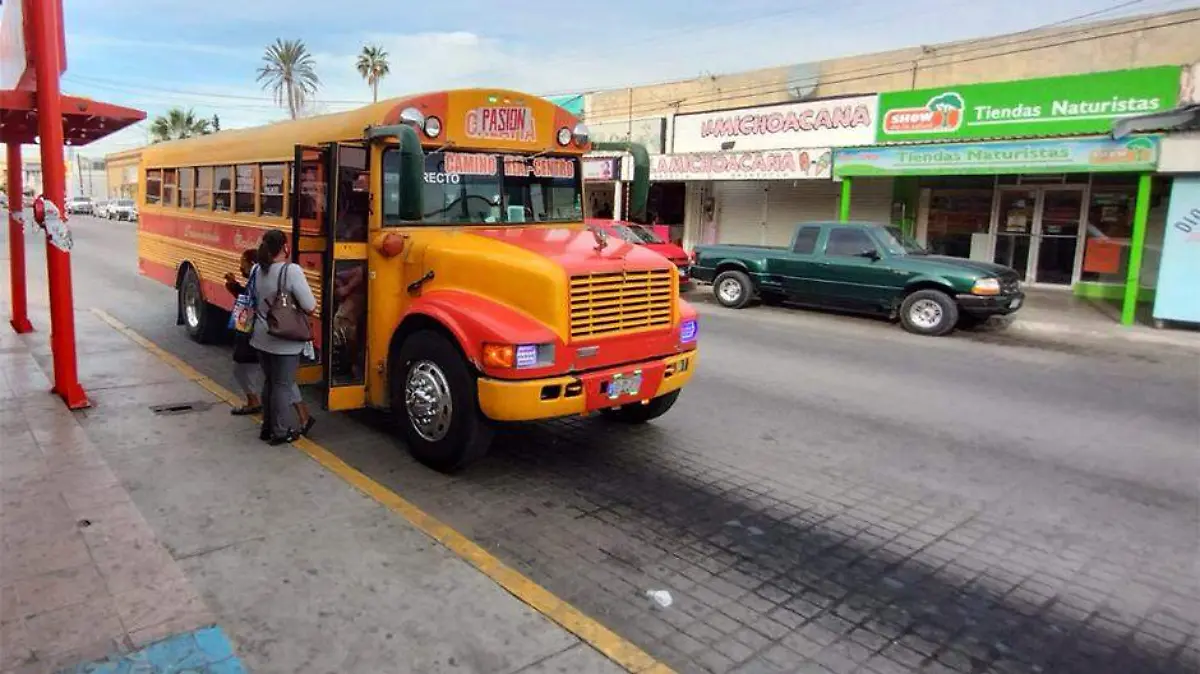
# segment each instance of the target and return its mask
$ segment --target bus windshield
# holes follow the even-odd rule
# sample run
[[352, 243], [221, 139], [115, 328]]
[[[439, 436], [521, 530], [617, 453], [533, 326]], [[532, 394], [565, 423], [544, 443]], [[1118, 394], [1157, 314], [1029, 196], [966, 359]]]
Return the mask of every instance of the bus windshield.
[[400, 155], [398, 149], [388, 149], [383, 156], [384, 200], [384, 225], [443, 224], [515, 224], [580, 221], [582, 217], [581, 183], [578, 157], [505, 155], [493, 153], [433, 152], [426, 155], [423, 188], [424, 216], [419, 224], [399, 220]]

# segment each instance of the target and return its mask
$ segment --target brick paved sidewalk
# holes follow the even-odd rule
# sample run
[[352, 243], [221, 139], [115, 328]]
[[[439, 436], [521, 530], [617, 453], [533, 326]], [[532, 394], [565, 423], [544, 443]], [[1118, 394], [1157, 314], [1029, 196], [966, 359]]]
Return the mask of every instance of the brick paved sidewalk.
[[[22, 336], [0, 329], [0, 525], [3, 541], [0, 571], [0, 674], [165, 672], [230, 673], [435, 672], [612, 674], [623, 670], [569, 632], [542, 616], [381, 505], [332, 475], [295, 448], [263, 446], [252, 420], [231, 416], [223, 401], [90, 313], [77, 312], [80, 376], [93, 407], [72, 414], [49, 391], [50, 354], [45, 332]], [[182, 408], [161, 414], [163, 404]]]
[[198, 672], [237, 672], [243, 670], [221, 629], [213, 627], [214, 618], [76, 419], [49, 390], [51, 385], [25, 339], [6, 331], [0, 334], [0, 533], [0, 672], [27, 674], [58, 671], [95, 660], [88, 672], [115, 672], [136, 663], [146, 666], [186, 665]]

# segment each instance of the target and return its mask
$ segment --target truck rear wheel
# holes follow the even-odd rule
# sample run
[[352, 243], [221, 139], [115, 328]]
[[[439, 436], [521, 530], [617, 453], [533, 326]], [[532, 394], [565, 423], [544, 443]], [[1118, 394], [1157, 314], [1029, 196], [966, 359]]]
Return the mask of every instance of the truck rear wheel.
[[750, 301], [754, 292], [752, 281], [746, 273], [738, 270], [728, 270], [718, 275], [714, 281], [714, 293], [718, 302], [723, 306], [730, 308], [739, 309], [745, 307]]
[[680, 391], [677, 390], [653, 399], [644, 404], [636, 402], [618, 407], [601, 409], [601, 414], [606, 418], [613, 421], [630, 424], [642, 424], [659, 417], [669, 411], [679, 397]]
[[223, 312], [207, 302], [204, 298], [199, 277], [194, 268], [189, 265], [179, 286], [178, 299], [180, 315], [188, 335], [193, 341], [203, 344], [213, 343], [218, 340], [225, 327], [222, 317]]
[[440, 333], [430, 330], [423, 330], [410, 335], [400, 347], [390, 381], [392, 410], [410, 452], [418, 461], [440, 472], [454, 472], [486, 454], [494, 432], [478, 406], [476, 377], [455, 345]]

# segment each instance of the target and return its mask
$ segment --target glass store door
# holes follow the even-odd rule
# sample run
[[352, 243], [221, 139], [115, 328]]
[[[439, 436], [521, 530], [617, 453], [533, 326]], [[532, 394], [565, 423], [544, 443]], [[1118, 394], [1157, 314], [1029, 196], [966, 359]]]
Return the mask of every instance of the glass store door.
[[1052, 188], [1043, 188], [1034, 235], [1036, 246], [1031, 280], [1037, 283], [1067, 285], [1073, 283], [1079, 249], [1080, 225], [1083, 220], [1084, 193], [1082, 187], [1070, 187]]
[[1080, 253], [1079, 244], [1081, 224], [1084, 218], [1084, 191], [1082, 187], [1070, 186], [1039, 186], [1029, 187], [1001, 188], [998, 193], [993, 232], [995, 236], [992, 261], [1015, 269], [1023, 281], [1042, 284], [1067, 285], [1073, 283]]
[[1010, 267], [1017, 271], [1022, 280], [1028, 280], [1035, 218], [1037, 211], [1039, 188], [1001, 188], [998, 197], [998, 210], [994, 228], [995, 240], [993, 259], [995, 263]]

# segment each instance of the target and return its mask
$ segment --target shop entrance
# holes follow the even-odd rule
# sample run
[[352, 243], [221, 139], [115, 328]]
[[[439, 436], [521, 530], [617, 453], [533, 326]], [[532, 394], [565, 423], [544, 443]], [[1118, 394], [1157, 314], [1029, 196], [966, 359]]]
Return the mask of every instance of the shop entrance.
[[1002, 187], [996, 190], [991, 227], [993, 243], [992, 261], [1014, 268], [1026, 282], [1059, 285], [1069, 285], [1075, 282], [1081, 250], [1079, 243], [1082, 236], [1086, 202], [1084, 186], [1053, 185], [1041, 186]]

